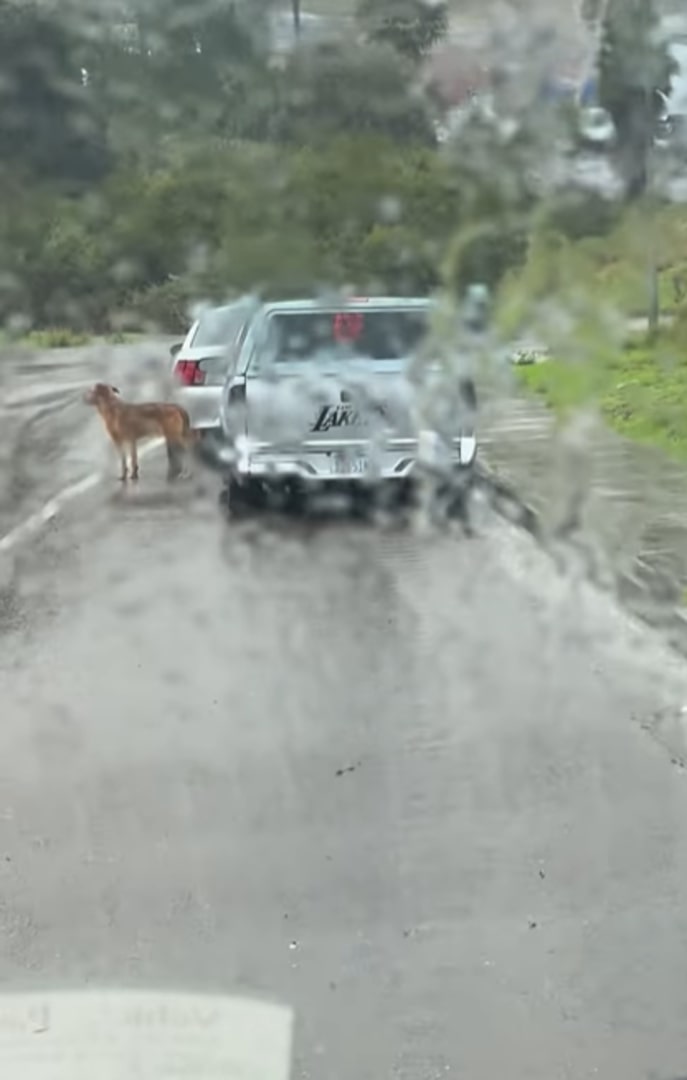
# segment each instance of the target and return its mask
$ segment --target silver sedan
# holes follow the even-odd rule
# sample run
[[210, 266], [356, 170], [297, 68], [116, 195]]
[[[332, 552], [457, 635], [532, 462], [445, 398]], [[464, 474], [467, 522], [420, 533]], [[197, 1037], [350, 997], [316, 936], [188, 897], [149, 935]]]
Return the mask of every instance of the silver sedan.
[[205, 309], [194, 322], [184, 341], [171, 347], [174, 400], [188, 411], [193, 428], [200, 432], [206, 449], [216, 449], [221, 432], [220, 419], [220, 404], [223, 385], [234, 358], [240, 349], [257, 306], [254, 299], [247, 297], [230, 304]]

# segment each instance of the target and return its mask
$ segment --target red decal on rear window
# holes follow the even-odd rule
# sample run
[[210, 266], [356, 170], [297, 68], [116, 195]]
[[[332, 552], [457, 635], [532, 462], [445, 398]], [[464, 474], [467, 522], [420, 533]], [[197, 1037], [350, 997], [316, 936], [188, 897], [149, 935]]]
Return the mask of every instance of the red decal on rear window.
[[364, 320], [363, 314], [359, 312], [349, 312], [347, 313], [338, 313], [334, 315], [332, 325], [333, 337], [336, 342], [341, 343], [356, 341], [361, 335], [363, 330]]

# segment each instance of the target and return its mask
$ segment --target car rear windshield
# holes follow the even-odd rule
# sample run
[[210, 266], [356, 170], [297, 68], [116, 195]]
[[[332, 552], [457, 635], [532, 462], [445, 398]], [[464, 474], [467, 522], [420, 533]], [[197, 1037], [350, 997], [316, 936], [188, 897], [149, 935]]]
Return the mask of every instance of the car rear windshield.
[[316, 311], [273, 314], [270, 319], [276, 360], [283, 362], [324, 358], [328, 356], [390, 360], [407, 358], [419, 347], [428, 332], [428, 310], [406, 310], [380, 310]]
[[243, 307], [234, 306], [209, 310], [201, 316], [196, 331], [190, 344], [194, 348], [214, 347], [234, 344], [246, 318], [246, 312]]

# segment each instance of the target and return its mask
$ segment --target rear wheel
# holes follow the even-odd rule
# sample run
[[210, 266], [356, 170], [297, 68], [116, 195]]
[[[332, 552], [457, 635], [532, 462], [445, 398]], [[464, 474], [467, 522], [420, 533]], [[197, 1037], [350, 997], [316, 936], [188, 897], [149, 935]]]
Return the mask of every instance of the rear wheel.
[[209, 429], [200, 431], [196, 447], [196, 451], [201, 460], [208, 465], [214, 465], [218, 462], [221, 443], [220, 435], [213, 429]]
[[351, 508], [352, 517], [356, 520], [363, 522], [369, 521], [372, 517], [376, 506], [376, 493], [374, 489], [371, 485], [352, 485], [350, 490]]
[[294, 517], [300, 517], [306, 514], [308, 509], [308, 494], [304, 486], [296, 480], [288, 484], [286, 488], [285, 495], [284, 508], [287, 514]]
[[453, 483], [449, 486], [446, 510], [449, 517], [462, 522], [464, 528], [467, 532], [471, 532], [470, 511], [470, 504], [476, 478], [474, 466], [471, 465], [458, 470], [453, 479]]
[[258, 483], [251, 479], [240, 479], [232, 475], [226, 481], [220, 496], [220, 503], [230, 517], [234, 519], [241, 518], [260, 508], [262, 504], [262, 491]]

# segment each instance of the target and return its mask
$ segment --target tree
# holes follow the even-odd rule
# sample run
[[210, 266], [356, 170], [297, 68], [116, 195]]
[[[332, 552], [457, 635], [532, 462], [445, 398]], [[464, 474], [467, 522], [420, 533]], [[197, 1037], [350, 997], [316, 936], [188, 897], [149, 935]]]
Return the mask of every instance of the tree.
[[659, 20], [654, 0], [608, 0], [603, 20], [599, 60], [599, 101], [610, 113], [616, 128], [619, 160], [626, 181], [628, 196], [632, 198], [642, 194], [647, 186], [649, 157], [660, 107], [657, 91], [669, 92], [674, 65], [666, 46], [659, 38]]
[[434, 133], [427, 103], [411, 93], [412, 79], [408, 64], [390, 50], [378, 45], [364, 45], [352, 50], [343, 45], [333, 43], [294, 52], [281, 76], [280, 101], [273, 119], [273, 134], [278, 139], [306, 144], [338, 134], [379, 134], [399, 140], [430, 144], [434, 142]]
[[405, 57], [417, 63], [445, 36], [448, 26], [448, 8], [445, 0], [359, 0], [356, 16], [368, 40], [388, 44]]
[[10, 0], [0, 0], [0, 160], [5, 164], [19, 165], [44, 178], [87, 183], [102, 175], [109, 166], [103, 125], [83, 79], [81, 58], [84, 42], [77, 23], [38, 3], [14, 3]]
[[118, 151], [149, 157], [164, 136], [186, 135], [195, 139], [203, 135], [234, 137], [258, 132], [271, 102], [264, 100], [271, 84], [266, 72], [268, 30], [267, 17], [272, 0], [132, 0], [120, 23], [114, 24], [107, 11], [101, 11], [94, 20], [86, 65], [93, 90], [108, 117], [110, 135]]
[[603, 0], [581, 0], [580, 9], [580, 15], [587, 26], [591, 29], [596, 29], [603, 10]]

